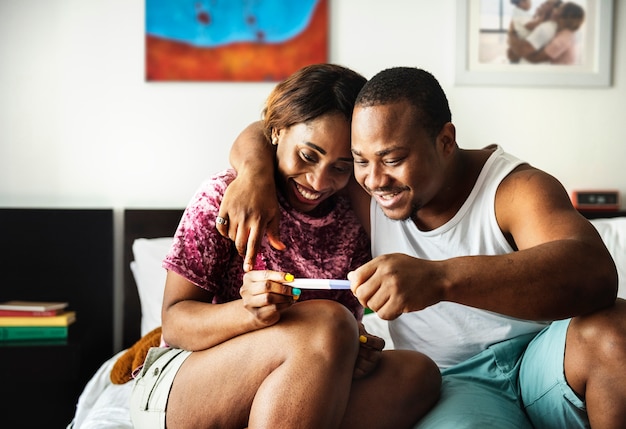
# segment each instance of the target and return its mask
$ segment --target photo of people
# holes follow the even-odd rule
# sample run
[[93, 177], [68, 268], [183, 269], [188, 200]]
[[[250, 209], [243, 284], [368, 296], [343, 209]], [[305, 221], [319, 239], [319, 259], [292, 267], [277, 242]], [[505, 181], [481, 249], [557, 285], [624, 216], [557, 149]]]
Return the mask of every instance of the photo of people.
[[518, 65], [585, 65], [587, 54], [585, 47], [590, 43], [587, 36], [591, 33], [587, 28], [592, 20], [596, 0], [480, 0], [478, 61], [482, 64]]

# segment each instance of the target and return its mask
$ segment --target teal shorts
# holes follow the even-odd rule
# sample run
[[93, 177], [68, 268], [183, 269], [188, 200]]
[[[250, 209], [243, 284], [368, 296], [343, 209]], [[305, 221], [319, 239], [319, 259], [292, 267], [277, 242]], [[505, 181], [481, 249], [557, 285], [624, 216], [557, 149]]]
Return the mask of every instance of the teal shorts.
[[584, 404], [566, 383], [564, 372], [564, 355], [566, 334], [570, 319], [554, 322], [539, 333], [522, 336], [493, 345], [477, 355], [461, 363], [442, 371], [443, 381], [440, 401], [415, 427], [415, 429], [435, 428], [440, 429], [496, 428], [501, 429], [548, 428], [590, 428]]

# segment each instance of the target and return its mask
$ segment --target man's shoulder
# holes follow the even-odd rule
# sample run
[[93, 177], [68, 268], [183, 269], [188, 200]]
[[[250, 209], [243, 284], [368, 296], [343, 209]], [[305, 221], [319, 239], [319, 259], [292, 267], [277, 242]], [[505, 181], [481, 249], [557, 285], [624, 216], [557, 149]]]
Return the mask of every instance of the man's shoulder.
[[518, 209], [523, 212], [522, 208], [534, 206], [531, 202], [540, 199], [546, 198], [546, 195], [551, 195], [553, 190], [561, 184], [557, 179], [546, 172], [531, 165], [527, 164], [521, 164], [515, 168], [502, 180], [497, 189], [496, 196], [496, 205], [504, 204], [512, 206], [517, 205]]
[[510, 184], [518, 181], [522, 182], [545, 175], [547, 176], [547, 173], [527, 163], [522, 163], [512, 169], [510, 173], [502, 179], [502, 184], [506, 185], [507, 183]]

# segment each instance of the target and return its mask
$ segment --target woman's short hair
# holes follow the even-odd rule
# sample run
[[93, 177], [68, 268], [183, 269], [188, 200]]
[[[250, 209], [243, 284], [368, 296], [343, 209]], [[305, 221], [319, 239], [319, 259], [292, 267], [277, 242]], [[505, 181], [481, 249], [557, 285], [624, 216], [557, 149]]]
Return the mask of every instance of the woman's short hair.
[[340, 113], [351, 123], [352, 114], [357, 96], [366, 81], [365, 77], [350, 69], [339, 65], [323, 63], [307, 66], [299, 70], [278, 84], [270, 94], [263, 109], [264, 131], [267, 138], [271, 139], [272, 130], [287, 128], [296, 124], [307, 122], [329, 113]]

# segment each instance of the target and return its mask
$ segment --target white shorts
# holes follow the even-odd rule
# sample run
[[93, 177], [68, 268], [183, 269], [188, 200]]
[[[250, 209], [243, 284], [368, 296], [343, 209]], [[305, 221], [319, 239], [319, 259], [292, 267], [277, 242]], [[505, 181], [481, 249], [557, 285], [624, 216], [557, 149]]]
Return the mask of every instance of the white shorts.
[[164, 348], [154, 347], [149, 350], [143, 367], [134, 381], [130, 402], [130, 413], [134, 428], [139, 429], [143, 428], [150, 429], [165, 429], [165, 412], [169, 395], [173, 381], [179, 369], [191, 352], [173, 348]]

